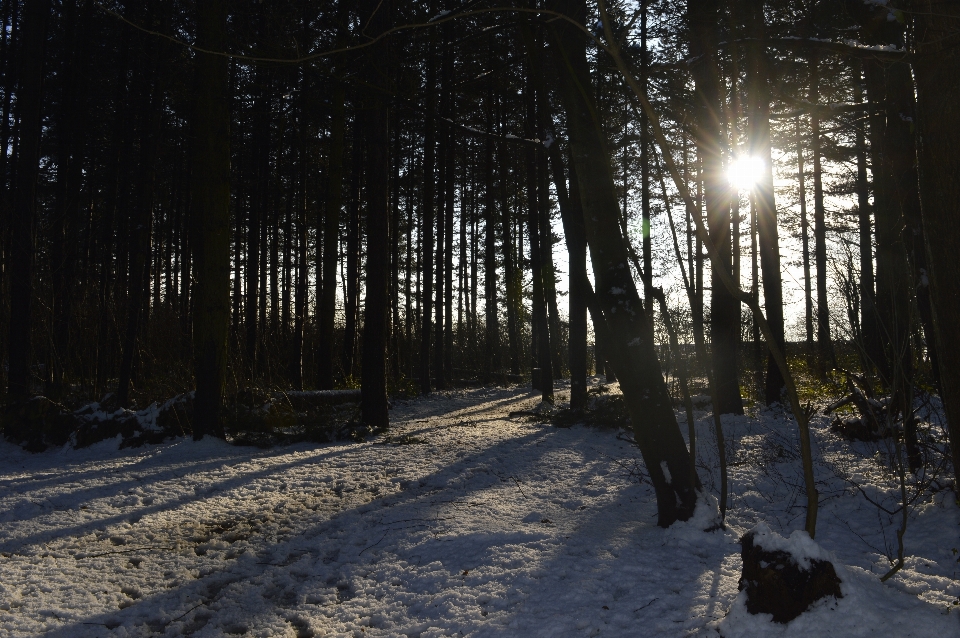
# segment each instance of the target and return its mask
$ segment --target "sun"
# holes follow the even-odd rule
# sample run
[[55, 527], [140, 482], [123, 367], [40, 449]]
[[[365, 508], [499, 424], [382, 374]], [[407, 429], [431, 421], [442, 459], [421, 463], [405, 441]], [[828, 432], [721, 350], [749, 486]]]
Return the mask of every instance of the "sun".
[[730, 165], [728, 169], [728, 178], [731, 184], [740, 190], [750, 190], [759, 183], [762, 177], [764, 168], [764, 163], [761, 158], [753, 156], [742, 156], [735, 159]]

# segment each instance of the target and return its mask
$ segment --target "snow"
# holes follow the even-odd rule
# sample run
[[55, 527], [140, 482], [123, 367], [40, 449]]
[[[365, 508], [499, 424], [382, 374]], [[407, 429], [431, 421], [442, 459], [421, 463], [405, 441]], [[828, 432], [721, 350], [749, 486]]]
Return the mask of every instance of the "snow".
[[661, 471], [667, 484], [672, 484], [672, 477], [669, 470], [668, 465], [666, 461], [661, 461], [660, 465]]
[[[852, 481], [893, 512], [898, 491], [875, 454], [877, 444], [847, 444], [830, 435], [826, 418], [813, 418], [821, 505], [816, 543], [801, 533], [804, 511], [794, 423], [778, 411], [723, 419], [730, 450], [730, 503], [725, 529], [718, 528], [716, 452], [712, 416], [698, 410], [698, 472], [707, 490], [690, 521], [659, 529], [650, 477], [627, 433], [583, 427], [559, 428], [529, 420], [540, 396], [522, 387], [443, 392], [394, 406], [391, 432], [361, 444], [297, 444], [268, 450], [233, 446], [211, 438], [120, 450], [112, 439], [81, 450], [66, 448], [33, 455], [3, 441], [0, 451], [0, 635], [72, 637], [139, 636], [572, 636], [771, 636], [960, 636], [958, 507], [951, 491], [928, 491], [911, 511], [904, 569], [886, 583], [880, 583], [899, 518], [882, 513], [848, 484]], [[782, 544], [808, 557], [831, 556], [842, 580], [843, 599], [824, 601], [786, 626], [747, 613], [736, 586], [740, 573], [740, 535], [755, 526], [765, 530], [760, 541], [766, 547]]]
[[783, 551], [791, 555], [803, 569], [810, 569], [812, 560], [818, 560], [832, 562], [835, 558], [827, 552], [811, 539], [808, 533], [803, 530], [795, 530], [790, 534], [789, 538], [785, 538], [774, 531], [765, 523], [760, 523], [752, 530], [755, 534], [754, 544], [768, 551]]

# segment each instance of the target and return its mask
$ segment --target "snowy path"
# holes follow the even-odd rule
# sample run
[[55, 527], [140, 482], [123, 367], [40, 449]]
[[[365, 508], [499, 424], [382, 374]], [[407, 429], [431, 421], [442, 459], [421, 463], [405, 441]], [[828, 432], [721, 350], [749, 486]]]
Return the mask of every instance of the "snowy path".
[[[694, 523], [657, 528], [652, 489], [641, 481], [638, 452], [613, 432], [574, 427], [566, 430], [509, 418], [509, 412], [533, 406], [536, 396], [520, 389], [479, 389], [436, 396], [395, 407], [391, 443], [301, 445], [271, 450], [235, 447], [206, 439], [118, 452], [112, 440], [85, 450], [30, 454], [0, 443], [0, 636], [716, 636], [716, 621], [727, 613], [736, 598], [740, 570], [738, 535], [760, 517], [787, 533], [802, 512], [760, 477], [734, 467], [734, 499], [727, 532], [704, 533]], [[943, 612], [960, 593], [951, 548], [960, 546], [957, 507], [934, 504], [903, 576], [882, 587], [871, 574], [876, 558], [847, 529], [837, 498], [823, 506], [823, 545], [850, 566], [848, 596], [787, 626], [785, 635], [960, 635], [960, 613]], [[734, 614], [725, 627], [725, 635], [774, 635], [769, 624]], [[886, 529], [858, 530], [867, 541]], [[753, 438], [741, 431], [740, 443], [748, 451]], [[855, 497], [844, 497], [842, 510], [848, 512]]]

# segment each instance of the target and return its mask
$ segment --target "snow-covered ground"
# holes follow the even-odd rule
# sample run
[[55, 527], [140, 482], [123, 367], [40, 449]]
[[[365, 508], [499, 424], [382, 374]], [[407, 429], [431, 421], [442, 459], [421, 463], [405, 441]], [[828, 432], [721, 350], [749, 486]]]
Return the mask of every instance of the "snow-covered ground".
[[[390, 436], [361, 444], [302, 444], [271, 450], [237, 447], [207, 439], [118, 451], [114, 440], [86, 449], [31, 454], [0, 442], [0, 636], [103, 636], [551, 636], [757, 636], [960, 636], [960, 515], [952, 492], [944, 489], [917, 502], [906, 535], [906, 565], [900, 573], [881, 585], [899, 521], [866, 499], [895, 512], [899, 491], [885, 467], [883, 444], [847, 444], [826, 432], [826, 421], [815, 421], [821, 498], [817, 543], [835, 558], [845, 598], [823, 602], [786, 626], [747, 614], [738, 594], [740, 535], [761, 521], [784, 537], [804, 525], [802, 484], [792, 424], [776, 412], [724, 421], [731, 452], [731, 502], [726, 531], [704, 532], [712, 513], [705, 505], [691, 522], [658, 529], [653, 494], [638, 453], [622, 433], [579, 427], [560, 429], [509, 413], [536, 406], [536, 396], [524, 388], [454, 391], [395, 406]], [[699, 412], [698, 441], [703, 483], [717, 493], [712, 419]]]

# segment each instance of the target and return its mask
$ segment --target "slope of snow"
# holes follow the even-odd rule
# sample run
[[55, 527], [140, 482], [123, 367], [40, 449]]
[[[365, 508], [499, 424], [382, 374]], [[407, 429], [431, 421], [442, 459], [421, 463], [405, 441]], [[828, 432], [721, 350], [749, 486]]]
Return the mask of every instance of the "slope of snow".
[[[211, 439], [117, 451], [116, 441], [34, 455], [0, 442], [0, 635], [99, 636], [554, 636], [768, 636], [960, 635], [958, 510], [950, 492], [935, 493], [911, 514], [905, 569], [885, 585], [879, 582], [899, 518], [880, 512], [845, 481], [852, 476], [877, 502], [896, 508], [896, 490], [864, 449], [854, 454], [817, 424], [822, 505], [816, 542], [840, 564], [844, 599], [825, 602], [784, 627], [747, 613], [738, 597], [740, 533], [762, 521], [784, 537], [803, 525], [802, 483], [791, 422], [775, 413], [724, 420], [733, 455], [727, 530], [703, 532], [716, 518], [716, 499], [706, 498], [692, 520], [658, 529], [653, 492], [638, 452], [622, 434], [579, 427], [559, 429], [508, 414], [536, 407], [537, 397], [523, 388], [456, 391], [397, 405], [390, 434], [364, 444], [304, 444], [269, 450], [236, 447]], [[698, 447], [701, 480], [717, 493], [711, 418], [698, 412]]]

